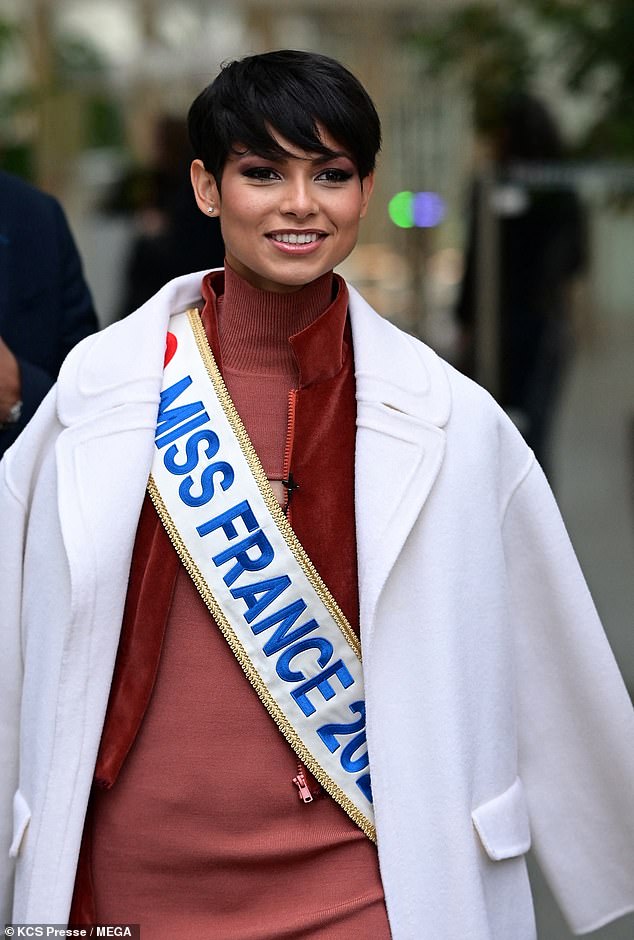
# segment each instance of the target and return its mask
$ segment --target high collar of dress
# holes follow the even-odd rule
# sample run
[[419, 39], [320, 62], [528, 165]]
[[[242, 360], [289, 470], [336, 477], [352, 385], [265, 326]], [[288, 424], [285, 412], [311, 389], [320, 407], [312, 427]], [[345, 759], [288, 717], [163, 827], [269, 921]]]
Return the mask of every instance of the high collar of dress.
[[207, 274], [203, 284], [204, 309], [203, 321], [213, 348], [217, 343], [223, 370], [260, 375], [298, 373], [298, 384], [302, 386], [335, 374], [342, 366], [348, 347], [344, 337], [347, 313], [347, 290], [342, 278], [329, 272], [293, 293], [278, 293], [255, 288], [227, 266], [224, 271]]

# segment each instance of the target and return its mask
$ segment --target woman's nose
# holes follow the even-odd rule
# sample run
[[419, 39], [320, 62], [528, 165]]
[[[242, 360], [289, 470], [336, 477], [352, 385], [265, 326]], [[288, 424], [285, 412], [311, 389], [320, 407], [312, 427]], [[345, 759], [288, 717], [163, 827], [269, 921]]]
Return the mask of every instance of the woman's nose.
[[318, 208], [316, 200], [310, 184], [305, 181], [289, 181], [286, 187], [280, 207], [280, 210], [285, 214], [293, 215], [298, 218], [305, 218], [317, 212]]

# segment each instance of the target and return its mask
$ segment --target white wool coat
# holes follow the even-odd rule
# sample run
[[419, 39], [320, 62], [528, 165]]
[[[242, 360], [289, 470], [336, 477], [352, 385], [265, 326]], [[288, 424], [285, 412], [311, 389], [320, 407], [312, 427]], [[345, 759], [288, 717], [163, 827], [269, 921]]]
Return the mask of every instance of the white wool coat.
[[[547, 483], [515, 428], [485, 392], [445, 364], [427, 347], [389, 325], [350, 288], [357, 399], [356, 508], [362, 641], [370, 754], [381, 872], [394, 940], [534, 940], [535, 928], [524, 856], [531, 845], [573, 931], [587, 932], [634, 908], [634, 715]], [[169, 313], [200, 303], [200, 273], [175, 280], [132, 316], [83, 342], [69, 355], [58, 380], [28, 428], [3, 460], [0, 472], [0, 659], [2, 671], [0, 718], [0, 921], [64, 923], [68, 915], [83, 824], [114, 664], [136, 527], [151, 459]]]

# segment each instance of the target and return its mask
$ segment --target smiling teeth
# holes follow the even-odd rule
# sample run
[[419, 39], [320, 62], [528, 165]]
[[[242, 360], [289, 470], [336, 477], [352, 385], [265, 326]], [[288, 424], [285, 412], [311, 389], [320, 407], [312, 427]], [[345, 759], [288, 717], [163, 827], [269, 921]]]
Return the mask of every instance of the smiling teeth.
[[271, 237], [276, 241], [291, 244], [306, 244], [315, 242], [319, 237], [317, 233], [296, 234], [294, 233], [284, 233], [282, 234], [275, 234]]

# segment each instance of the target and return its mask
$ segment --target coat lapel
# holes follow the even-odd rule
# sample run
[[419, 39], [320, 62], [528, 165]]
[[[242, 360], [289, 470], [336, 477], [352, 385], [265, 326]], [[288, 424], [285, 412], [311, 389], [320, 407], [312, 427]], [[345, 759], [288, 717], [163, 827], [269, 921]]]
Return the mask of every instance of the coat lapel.
[[442, 462], [445, 445], [444, 427], [449, 417], [451, 402], [448, 380], [443, 363], [430, 349], [394, 327], [375, 313], [354, 290], [350, 288], [350, 311], [353, 334], [357, 403], [357, 434], [355, 494], [360, 597], [364, 650], [366, 654], [374, 623], [374, 614], [379, 597], [412, 527], [430, 493]]

